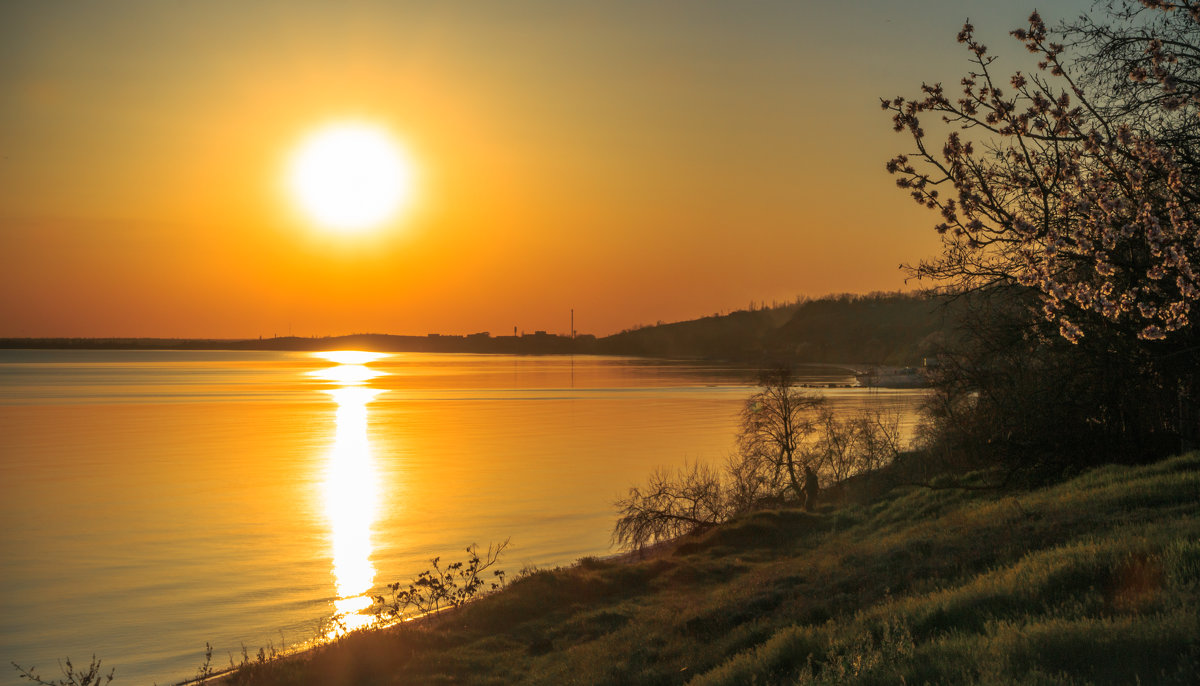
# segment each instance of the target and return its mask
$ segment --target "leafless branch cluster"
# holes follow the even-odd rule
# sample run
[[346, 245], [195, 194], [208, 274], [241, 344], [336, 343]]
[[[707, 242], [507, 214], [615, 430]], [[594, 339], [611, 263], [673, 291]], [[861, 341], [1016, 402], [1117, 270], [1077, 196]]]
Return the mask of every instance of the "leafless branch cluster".
[[98, 686], [109, 683], [114, 679], [115, 669], [110, 669], [106, 674], [101, 670], [102, 661], [93, 656], [89, 665], [86, 669], [76, 669], [69, 658], [62, 661], [59, 666], [63, 676], [59, 679], [47, 680], [41, 677], [34, 667], [24, 668], [15, 662], [11, 663], [18, 672], [20, 678], [42, 686]]
[[649, 543], [670, 539], [720, 523], [741, 512], [790, 500], [813, 505], [818, 479], [831, 483], [887, 465], [901, 452], [898, 416], [879, 411], [864, 411], [842, 418], [830, 409], [820, 395], [797, 388], [790, 370], [782, 369], [763, 374], [758, 391], [749, 397], [742, 410], [737, 453], [728, 458], [723, 474], [705, 464], [690, 464], [674, 472], [661, 469], [654, 472], [645, 486], [634, 486], [616, 504], [620, 514], [613, 531], [614, 543], [623, 548], [639, 548]]
[[616, 503], [621, 515], [614, 528], [613, 538], [619, 547], [638, 548], [650, 542], [670, 539], [724, 521], [728, 516], [728, 503], [720, 475], [710, 466], [698, 463], [685, 466], [674, 473], [661, 469], [654, 471], [645, 486], [631, 488], [628, 494]]

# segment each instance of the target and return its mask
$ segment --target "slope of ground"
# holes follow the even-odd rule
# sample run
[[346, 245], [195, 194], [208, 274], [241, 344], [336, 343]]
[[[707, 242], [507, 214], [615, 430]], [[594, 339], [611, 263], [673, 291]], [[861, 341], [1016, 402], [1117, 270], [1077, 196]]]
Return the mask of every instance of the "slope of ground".
[[246, 667], [227, 679], [232, 683], [283, 684], [529, 683], [534, 684], [962, 683], [1077, 684], [1200, 684], [1200, 452], [1149, 465], [1104, 467], [1053, 487], [1019, 492], [912, 487], [897, 489], [873, 504], [809, 514], [793, 510], [762, 511], [678, 542], [644, 559], [583, 560], [571, 568], [533, 572], [462, 610], [388, 630], [355, 635], [297, 657]]

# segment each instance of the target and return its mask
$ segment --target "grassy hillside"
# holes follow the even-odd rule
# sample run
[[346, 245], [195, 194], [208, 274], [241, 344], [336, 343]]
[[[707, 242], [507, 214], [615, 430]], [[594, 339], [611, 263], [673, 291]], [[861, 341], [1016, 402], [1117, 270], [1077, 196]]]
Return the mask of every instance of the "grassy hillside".
[[649, 684], [898, 683], [1063, 684], [1200, 683], [1200, 452], [1146, 466], [1101, 468], [1056, 486], [1022, 493], [903, 487], [872, 504], [808, 514], [792, 510], [762, 511], [685, 540], [644, 560], [584, 560], [570, 568], [527, 574], [503, 591], [456, 612], [399, 628], [357, 635], [297, 658], [244, 668], [231, 682], [262, 684], [395, 684], [416, 683]]

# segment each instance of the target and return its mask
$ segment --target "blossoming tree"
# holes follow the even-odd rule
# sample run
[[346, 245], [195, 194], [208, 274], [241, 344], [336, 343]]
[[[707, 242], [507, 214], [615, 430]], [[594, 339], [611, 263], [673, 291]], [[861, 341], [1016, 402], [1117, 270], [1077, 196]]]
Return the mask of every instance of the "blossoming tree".
[[[1140, 339], [1161, 340], [1189, 325], [1200, 290], [1200, 189], [1194, 166], [1199, 142], [1192, 136], [1165, 136], [1155, 120], [1109, 99], [1093, 100], [1069, 73], [1062, 44], [1049, 41], [1045, 23], [1035, 11], [1027, 28], [1011, 32], [1039, 57], [1038, 74], [1016, 73], [1002, 83], [994, 72], [987, 48], [975, 39], [973, 26], [966, 24], [957, 39], [971, 52], [972, 71], [962, 79], [961, 97], [951, 99], [941, 84], [922, 86], [922, 98], [883, 100], [883, 108], [892, 111], [895, 129], [912, 134], [917, 152], [892, 158], [887, 167], [919, 203], [940, 211], [944, 253], [915, 267], [918, 275], [969, 288], [1012, 281], [1039, 291], [1045, 317], [1056, 322], [1062, 335], [1073, 342], [1097, 327], [1131, 328]], [[1162, 91], [1154, 105], [1195, 119], [1200, 111], [1200, 39], [1189, 43], [1144, 36], [1142, 54], [1131, 56], [1128, 79], [1140, 83], [1153, 80]], [[1172, 14], [1176, 22], [1191, 26], [1190, 39], [1200, 38], [1200, 2], [1169, 3], [1147, 0], [1146, 5]], [[938, 151], [928, 142], [922, 119], [927, 113], [954, 127]]]
[[[917, 276], [961, 292], [1000, 287], [1022, 288], [1035, 294], [1040, 315], [1066, 340], [1076, 344], [1088, 337], [1116, 341], [1170, 372], [1164, 391], [1197, 399], [1193, 375], [1200, 339], [1194, 327], [1200, 295], [1200, 0], [1142, 0], [1113, 5], [1100, 21], [1086, 17], [1060, 31], [1064, 42], [1056, 42], [1037, 11], [1029, 17], [1028, 27], [1010, 32], [1036, 59], [1036, 69], [1004, 76], [968, 21], [957, 38], [968, 50], [971, 67], [954, 94], [940, 84], [922, 85], [919, 98], [897, 97], [880, 102], [892, 115], [895, 130], [910, 134], [915, 149], [889, 160], [887, 168], [915, 201], [939, 213], [943, 252], [910, 269]], [[945, 137], [933, 143], [925, 128], [932, 120]]]

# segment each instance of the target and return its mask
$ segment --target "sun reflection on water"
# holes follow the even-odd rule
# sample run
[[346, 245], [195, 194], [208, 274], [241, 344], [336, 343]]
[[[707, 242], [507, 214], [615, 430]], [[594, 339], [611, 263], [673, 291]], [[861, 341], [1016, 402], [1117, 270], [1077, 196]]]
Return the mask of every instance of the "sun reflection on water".
[[389, 356], [385, 353], [358, 351], [326, 351], [313, 353], [315, 356], [321, 358], [339, 365], [364, 365], [382, 358]]
[[356, 354], [341, 350], [336, 358], [329, 353], [317, 354], [330, 361], [343, 362], [337, 366], [312, 372], [315, 377], [335, 383], [338, 387], [326, 391], [336, 404], [334, 445], [328, 455], [324, 481], [322, 485], [326, 515], [329, 521], [332, 547], [332, 574], [336, 593], [333, 628], [326, 634], [330, 638], [371, 624], [374, 616], [364, 612], [372, 603], [370, 593], [374, 585], [375, 569], [371, 559], [373, 551], [372, 530], [378, 516], [380, 497], [380, 480], [367, 432], [369, 403], [384, 391], [364, 386], [370, 380], [383, 374], [357, 362], [369, 362], [384, 356], [376, 353]]
[[380, 372], [359, 364], [343, 364], [336, 366], [311, 372], [312, 376], [322, 380], [332, 382], [341, 386], [360, 386], [375, 378], [384, 375]]

